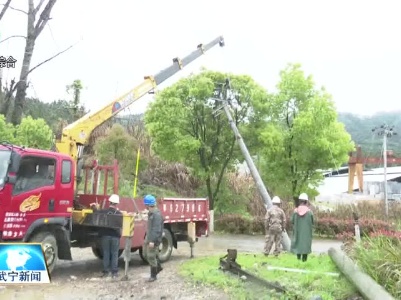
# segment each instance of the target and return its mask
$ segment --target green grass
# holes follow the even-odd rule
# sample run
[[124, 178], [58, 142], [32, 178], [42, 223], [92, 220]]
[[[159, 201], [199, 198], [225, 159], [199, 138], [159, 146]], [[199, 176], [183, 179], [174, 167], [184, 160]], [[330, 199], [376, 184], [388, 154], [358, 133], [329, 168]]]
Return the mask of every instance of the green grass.
[[[180, 267], [180, 274], [199, 284], [211, 285], [221, 289], [234, 299], [308, 299], [314, 296], [320, 295], [324, 300], [344, 300], [358, 293], [352, 286], [342, 275], [336, 277], [323, 274], [321, 273], [329, 272], [340, 273], [328, 255], [311, 255], [307, 262], [304, 263], [297, 260], [295, 256], [290, 254], [281, 254], [278, 258], [272, 257], [267, 258], [260, 254], [242, 254], [238, 255], [237, 262], [246, 270], [266, 280], [279, 283], [289, 291], [289, 294], [285, 296], [272, 293], [267, 294], [265, 289], [262, 295], [256, 287], [245, 282], [228, 272], [224, 273], [219, 269], [219, 257], [224, 255], [198, 258], [184, 262]], [[300, 269], [312, 271], [317, 273], [301, 273], [289, 272], [278, 270], [268, 270], [267, 266], [272, 266], [296, 269]], [[296, 297], [293, 292], [297, 293], [298, 297]]]
[[355, 244], [353, 251], [351, 254], [352, 258], [357, 262], [358, 266], [378, 283], [384, 287], [389, 293], [397, 299], [401, 299], [401, 253], [399, 250], [401, 247], [401, 241], [397, 239], [384, 236], [371, 238], [365, 238], [360, 242]]

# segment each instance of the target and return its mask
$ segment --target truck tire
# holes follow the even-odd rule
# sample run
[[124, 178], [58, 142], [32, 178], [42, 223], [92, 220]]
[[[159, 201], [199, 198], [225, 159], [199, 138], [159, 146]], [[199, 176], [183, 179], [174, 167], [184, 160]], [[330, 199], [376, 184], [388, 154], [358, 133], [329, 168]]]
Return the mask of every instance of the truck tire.
[[173, 248], [173, 238], [170, 230], [166, 229], [164, 229], [164, 233], [163, 235], [161, 244], [159, 248], [160, 249], [159, 256], [159, 261], [163, 263], [169, 260], [171, 256]]
[[[172, 253], [173, 247], [173, 238], [171, 233], [169, 229], [164, 229], [164, 233], [162, 238], [162, 242], [159, 247], [159, 259], [161, 263], [167, 262], [170, 258]], [[149, 264], [148, 263], [143, 253], [143, 248], [139, 248], [139, 255], [145, 264]]]
[[[101, 248], [97, 246], [93, 246], [92, 249], [92, 251], [95, 256], [96, 257], [101, 260], [103, 259], [103, 255], [102, 250]], [[120, 249], [118, 254], [119, 258], [122, 254], [124, 250], [122, 249]]]
[[48, 269], [49, 273], [52, 273], [57, 263], [58, 259], [58, 250], [57, 241], [55, 237], [49, 232], [40, 232], [36, 234], [30, 239], [30, 242], [42, 243], [42, 248], [45, 255], [46, 262]]
[[142, 260], [145, 264], [149, 264], [148, 263], [145, 257], [144, 256], [143, 252], [143, 248], [139, 248], [139, 255]]

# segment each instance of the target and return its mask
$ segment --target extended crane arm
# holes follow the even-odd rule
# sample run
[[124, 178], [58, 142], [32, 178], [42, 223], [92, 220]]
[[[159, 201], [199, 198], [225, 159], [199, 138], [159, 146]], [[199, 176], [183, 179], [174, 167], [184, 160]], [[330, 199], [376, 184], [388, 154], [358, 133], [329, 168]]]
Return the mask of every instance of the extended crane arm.
[[70, 124], [63, 129], [62, 135], [60, 140], [56, 142], [57, 151], [69, 155], [75, 160], [81, 157], [83, 151], [83, 147], [88, 144], [90, 136], [94, 129], [151, 91], [156, 87], [179, 71], [184, 67], [202, 55], [208, 50], [217, 45], [224, 47], [224, 38], [220, 36], [205, 45], [202, 44], [198, 45], [197, 49], [181, 60], [174, 57], [172, 65], [153, 76], [146, 76], [141, 84], [96, 112], [86, 114], [85, 116]]

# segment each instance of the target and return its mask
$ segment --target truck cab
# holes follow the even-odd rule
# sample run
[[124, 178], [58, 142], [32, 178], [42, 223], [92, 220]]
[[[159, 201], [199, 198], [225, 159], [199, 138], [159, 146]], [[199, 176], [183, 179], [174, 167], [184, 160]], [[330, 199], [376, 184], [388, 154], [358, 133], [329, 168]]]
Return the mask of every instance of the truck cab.
[[0, 146], [0, 240], [4, 242], [42, 242], [50, 271], [58, 258], [65, 259], [71, 259], [69, 247], [69, 229], [74, 200], [75, 163], [69, 156], [54, 152], [20, 147], [2, 142]]

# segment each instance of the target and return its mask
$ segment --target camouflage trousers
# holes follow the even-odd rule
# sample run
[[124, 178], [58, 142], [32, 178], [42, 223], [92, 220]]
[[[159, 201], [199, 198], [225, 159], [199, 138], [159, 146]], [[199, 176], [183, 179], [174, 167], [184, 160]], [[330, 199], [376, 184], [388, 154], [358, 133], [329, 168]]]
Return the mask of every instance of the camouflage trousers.
[[265, 237], [265, 244], [264, 251], [265, 255], [269, 255], [273, 246], [274, 243], [275, 245], [274, 252], [274, 255], [278, 255], [280, 253], [282, 240], [282, 230], [272, 229], [270, 229]]
[[159, 256], [159, 247], [157, 246], [152, 247], [154, 248], [149, 248], [148, 243], [144, 242], [146, 243], [143, 246], [143, 254], [145, 258], [148, 262], [151, 267], [156, 267], [158, 266]]

